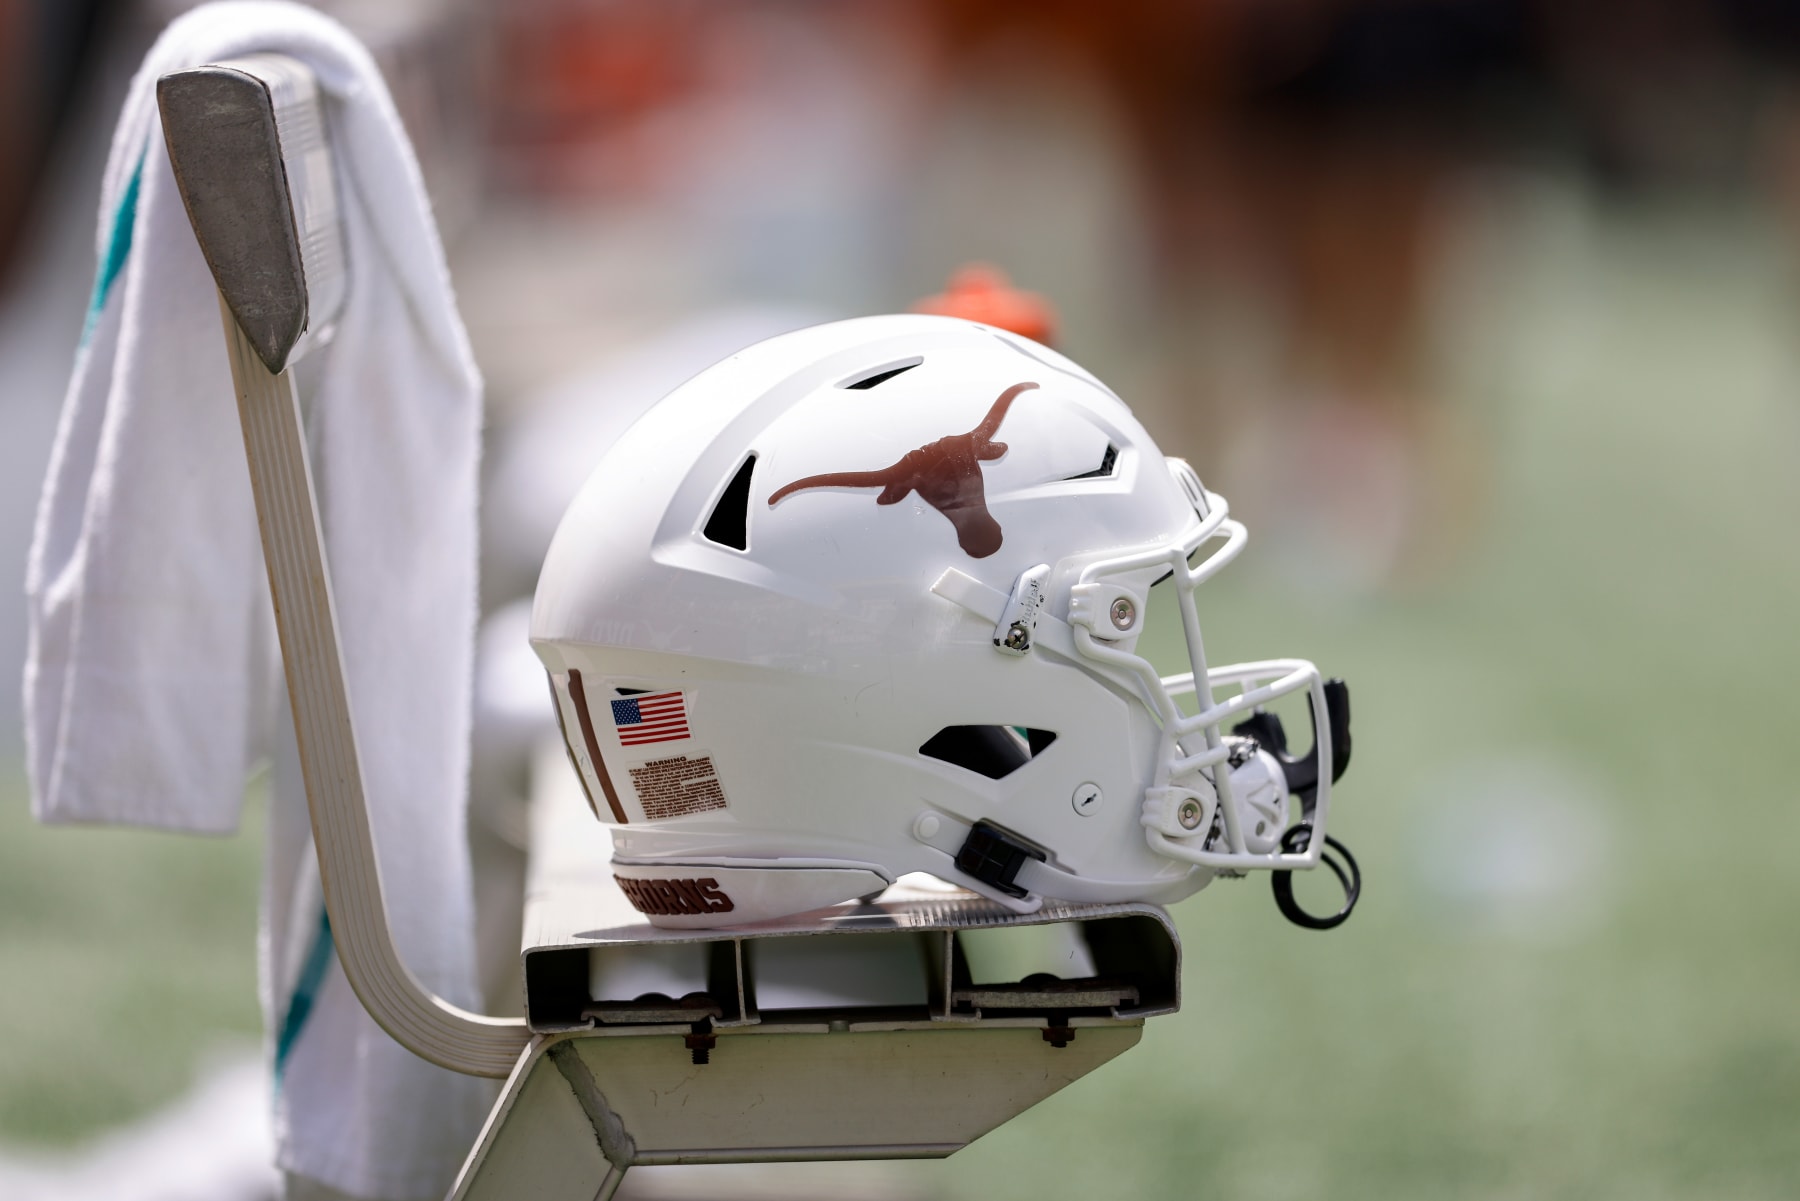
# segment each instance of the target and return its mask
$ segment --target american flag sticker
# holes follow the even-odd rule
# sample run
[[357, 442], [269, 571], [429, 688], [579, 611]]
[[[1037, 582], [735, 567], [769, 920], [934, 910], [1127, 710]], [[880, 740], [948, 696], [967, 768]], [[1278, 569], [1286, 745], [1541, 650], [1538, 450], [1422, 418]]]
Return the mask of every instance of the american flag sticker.
[[622, 746], [632, 746], [686, 739], [690, 737], [684, 693], [672, 691], [660, 693], [639, 695], [610, 700], [612, 717]]

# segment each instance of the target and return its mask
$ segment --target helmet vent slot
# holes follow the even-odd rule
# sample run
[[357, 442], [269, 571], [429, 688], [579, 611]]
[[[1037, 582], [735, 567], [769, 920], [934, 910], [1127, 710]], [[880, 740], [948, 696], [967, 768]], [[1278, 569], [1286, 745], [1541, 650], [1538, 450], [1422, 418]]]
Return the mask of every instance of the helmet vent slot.
[[908, 359], [892, 362], [872, 369], [866, 370], [843, 380], [837, 386], [845, 389], [866, 390], [871, 389], [892, 378], [922, 364], [923, 360], [922, 356], [915, 356]]
[[703, 530], [703, 536], [709, 541], [741, 551], [747, 550], [747, 530], [751, 480], [757, 456], [753, 453], [747, 457], [723, 492], [709, 517]]
[[989, 779], [1001, 779], [1023, 767], [1055, 741], [1056, 733], [1020, 726], [986, 725], [945, 726], [919, 748], [919, 754], [976, 772]]
[[1092, 470], [1065, 477], [1066, 480], [1073, 480], [1110, 477], [1114, 474], [1119, 452], [1117, 447], [1109, 442], [1105, 451], [1100, 465]]

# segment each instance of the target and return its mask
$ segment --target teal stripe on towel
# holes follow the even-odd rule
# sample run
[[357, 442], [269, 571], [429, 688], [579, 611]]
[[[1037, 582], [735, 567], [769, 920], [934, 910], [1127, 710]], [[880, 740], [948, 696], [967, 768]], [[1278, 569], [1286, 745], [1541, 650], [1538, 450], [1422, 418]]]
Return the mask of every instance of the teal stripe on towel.
[[145, 158], [141, 156], [128, 181], [113, 217], [104, 256], [98, 268], [95, 285], [86, 316], [80, 343], [84, 348], [98, 322], [105, 303], [131, 249]]
[[321, 907], [318, 927], [307, 953], [286, 1012], [276, 1045], [274, 1064], [275, 1088], [279, 1091], [286, 1063], [306, 1024], [334, 954], [334, 944], [328, 913]]

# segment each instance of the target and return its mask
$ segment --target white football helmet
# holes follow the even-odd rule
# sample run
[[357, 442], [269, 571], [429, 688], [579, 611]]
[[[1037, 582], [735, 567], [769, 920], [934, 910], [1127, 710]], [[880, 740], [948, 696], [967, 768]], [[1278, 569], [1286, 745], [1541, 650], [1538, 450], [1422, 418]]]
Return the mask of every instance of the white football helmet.
[[[569, 751], [598, 818], [613, 828], [615, 877], [638, 908], [659, 926], [716, 926], [763, 920], [873, 894], [904, 872], [925, 872], [1027, 913], [1049, 898], [1078, 902], [1176, 901], [1223, 873], [1313, 868], [1324, 854], [1331, 782], [1348, 758], [1348, 696], [1302, 659], [1207, 668], [1194, 589], [1242, 550], [1246, 533], [1183, 460], [1164, 457], [1118, 397], [1078, 365], [1034, 342], [959, 319], [910, 315], [849, 320], [790, 333], [745, 349], [697, 376], [658, 403], [612, 446], [564, 517], [545, 561], [532, 616], [532, 643], [547, 668]], [[1162, 678], [1138, 649], [1155, 582], [1173, 577], [1156, 602], [1177, 605], [1192, 672]], [[1288, 755], [1278, 721], [1260, 707], [1288, 693], [1309, 696], [1316, 745], [1306, 757]]]

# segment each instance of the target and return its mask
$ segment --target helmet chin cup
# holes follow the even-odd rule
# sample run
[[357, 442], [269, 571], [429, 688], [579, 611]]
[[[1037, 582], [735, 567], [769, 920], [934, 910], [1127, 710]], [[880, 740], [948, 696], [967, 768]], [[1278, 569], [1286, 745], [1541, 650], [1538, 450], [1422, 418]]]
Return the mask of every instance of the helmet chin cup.
[[1246, 757], [1231, 769], [1232, 792], [1239, 811], [1239, 825], [1247, 850], [1257, 854], [1268, 854], [1276, 850], [1287, 827], [1287, 804], [1290, 794], [1281, 765], [1275, 757], [1245, 741], [1235, 749]]
[[[1145, 835], [1154, 851], [1193, 864], [1231, 871], [1308, 869], [1318, 864], [1324, 842], [1315, 837], [1300, 851], [1283, 850], [1281, 838], [1290, 825], [1288, 805], [1290, 798], [1302, 801], [1300, 819], [1322, 833], [1329, 812], [1331, 781], [1321, 776], [1310, 802], [1289, 790], [1281, 759], [1246, 738], [1225, 738], [1218, 733], [1224, 722], [1259, 710], [1283, 696], [1305, 691], [1313, 711], [1319, 757], [1329, 762], [1332, 752], [1326, 692], [1316, 666], [1301, 660], [1274, 660], [1215, 669], [1208, 673], [1202, 711], [1165, 727], [1166, 767], [1177, 780], [1194, 771], [1209, 769], [1219, 791], [1220, 836], [1205, 845], [1176, 840], [1159, 827], [1146, 824]], [[1200, 693], [1190, 677], [1174, 677], [1168, 682], [1171, 695]], [[1205, 741], [1203, 749], [1192, 755], [1180, 754], [1183, 740]], [[1214, 689], [1237, 688], [1237, 694], [1214, 702]]]
[[[1230, 791], [1246, 850], [1253, 855], [1267, 856], [1279, 846], [1287, 828], [1286, 807], [1289, 796], [1278, 761], [1246, 739], [1236, 739], [1229, 759]], [[1223, 839], [1225, 828], [1218, 795], [1205, 773], [1195, 772], [1184, 782], [1190, 785], [1148, 789], [1141, 818], [1145, 829], [1184, 846], [1216, 848]]]

